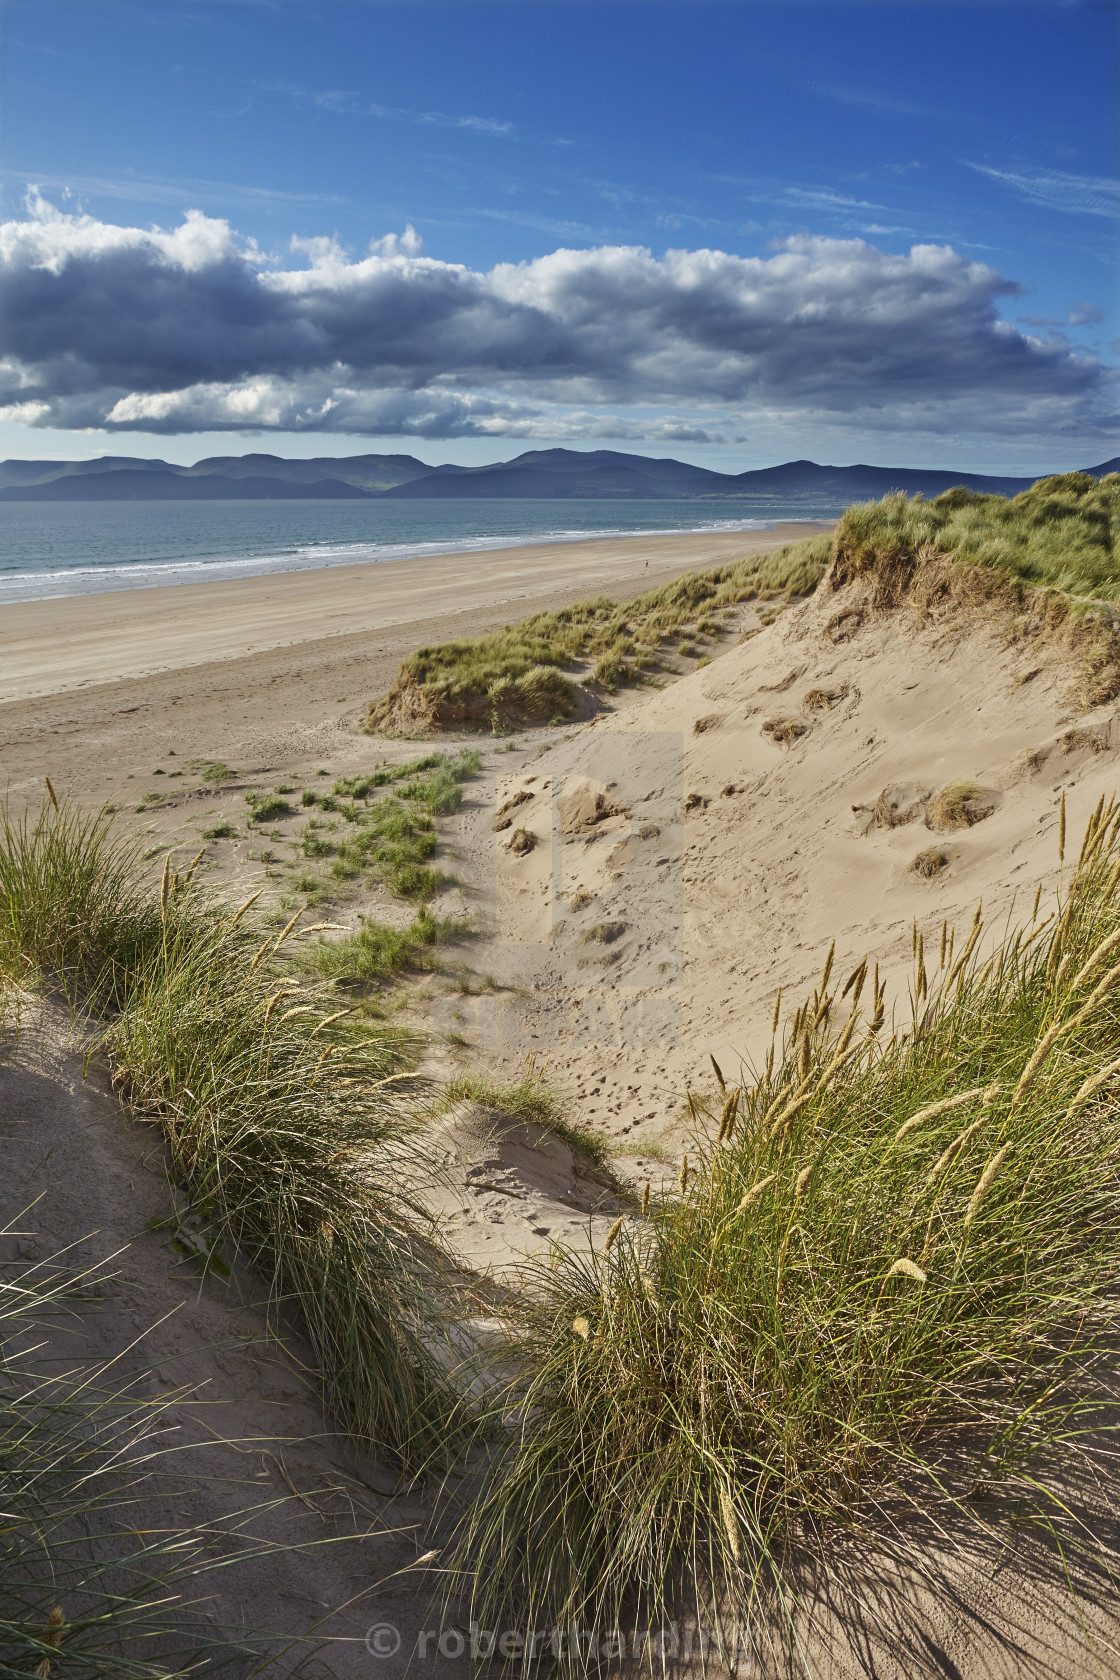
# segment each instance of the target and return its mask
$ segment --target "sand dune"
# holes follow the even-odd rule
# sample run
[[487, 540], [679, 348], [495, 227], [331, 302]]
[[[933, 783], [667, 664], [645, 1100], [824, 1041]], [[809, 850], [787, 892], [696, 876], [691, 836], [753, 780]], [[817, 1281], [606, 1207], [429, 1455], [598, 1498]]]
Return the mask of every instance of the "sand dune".
[[[550, 1076], [569, 1092], [574, 1119], [607, 1133], [623, 1180], [672, 1179], [689, 1140], [685, 1090], [712, 1087], [711, 1054], [732, 1074], [765, 1054], [778, 987], [790, 1012], [812, 986], [833, 938], [840, 972], [867, 956], [880, 964], [900, 1024], [906, 1024], [912, 925], [936, 944], [943, 920], [967, 925], [981, 899], [990, 939], [1058, 889], [1057, 812], [1065, 794], [1072, 845], [1099, 796], [1119, 785], [1117, 706], [1079, 709], [1069, 654], [1032, 636], [1002, 610], [875, 608], [861, 585], [825, 586], [767, 627], [745, 611], [736, 645], [664, 689], [631, 693], [581, 727], [522, 734], [520, 754], [487, 752], [483, 774], [446, 833], [463, 894], [489, 935], [454, 952], [475, 974], [506, 982], [467, 994], [425, 983], [415, 991], [415, 1018], [456, 1037], [434, 1045], [427, 1067], [438, 1076], [473, 1060], [490, 1076], [520, 1078], [526, 1054], [547, 1058]], [[853, 1623], [840, 1576], [865, 1594], [865, 1560], [840, 1556], [806, 1660], [820, 1680], [876, 1673], [999, 1677], [1115, 1675], [1115, 1612], [1099, 1582], [1083, 1579], [1080, 1605], [1069, 1596], [1061, 1564], [1026, 1536], [1013, 1557], [996, 1541], [962, 1552], [914, 1530], [944, 1587], [899, 1578]], [[257, 1337], [264, 1317], [251, 1302], [188, 1303], [181, 1270], [143, 1222], [166, 1195], [150, 1141], [129, 1130], [108, 1095], [83, 1085], [58, 1021], [5, 1074], [8, 1185], [38, 1188], [48, 1147], [58, 1184], [44, 1205], [44, 1242], [101, 1225], [105, 1242], [132, 1241], [123, 1305], [107, 1319], [119, 1341], [151, 1310], [182, 1304], [170, 1349], [222, 1397], [257, 1382], [242, 1363], [206, 1353], [230, 1336]], [[432, 1181], [424, 1191], [460, 1264], [504, 1287], [554, 1240], [597, 1243], [618, 1202], [568, 1145], [543, 1129], [464, 1102], [429, 1128]], [[261, 650], [250, 673], [254, 711], [227, 723], [227, 754], [297, 781], [327, 763], [337, 775], [415, 748], [358, 736], [353, 725], [370, 693], [369, 663], [351, 649], [320, 681], [349, 684], [345, 712], [328, 718], [319, 693]], [[114, 684], [101, 654], [95, 689], [57, 701], [71, 709], [57, 749], [86, 798], [106, 796], [89, 744], [100, 737], [117, 787], [130, 755], [165, 746], [162, 678]], [[250, 1582], [240, 1601], [254, 1622], [290, 1627], [323, 1611], [284, 1603], [288, 1592], [335, 1606], [372, 1578], [371, 1546], [393, 1566], [426, 1544], [429, 1510], [415, 1500], [361, 1510], [363, 1521], [405, 1526], [401, 1537], [341, 1546], [330, 1578], [319, 1567]], [[397, 1583], [330, 1626], [355, 1641], [331, 1655], [341, 1674], [370, 1672], [360, 1633], [367, 1620], [399, 1623], [407, 1645], [378, 1672], [403, 1674], [409, 1639], [424, 1625], [426, 1589]], [[186, 678], [173, 736], [180, 754], [217, 741], [227, 692], [217, 661], [200, 668], [196, 712]], [[6, 766], [13, 785], [31, 786], [49, 729], [29, 708], [11, 707]], [[378, 1479], [325, 1443], [301, 1446], [288, 1463], [333, 1486]], [[315, 1437], [322, 1422], [281, 1355], [272, 1379], [294, 1436]], [[31, 636], [19, 684], [60, 690], [70, 678]], [[171, 798], [157, 819], [158, 837], [185, 848], [203, 812]], [[242, 1418], [247, 1433], [273, 1428], [272, 1412], [255, 1397]], [[145, 708], [135, 725], [105, 722], [126, 693]], [[232, 881], [259, 869], [244, 846], [221, 865]], [[303, 1545], [308, 1511], [297, 1502], [284, 1518], [286, 1536]], [[1114, 1500], [1092, 1510], [1097, 1533], [1115, 1532]], [[191, 663], [201, 643], [185, 643], [158, 656]], [[937, 793], [971, 783], [955, 803]], [[343, 914], [387, 906], [363, 899]]]

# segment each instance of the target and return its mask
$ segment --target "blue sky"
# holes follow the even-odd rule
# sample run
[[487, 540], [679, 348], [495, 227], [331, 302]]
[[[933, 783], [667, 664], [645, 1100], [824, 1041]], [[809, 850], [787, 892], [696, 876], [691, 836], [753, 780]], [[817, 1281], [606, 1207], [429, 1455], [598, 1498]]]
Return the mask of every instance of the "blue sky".
[[488, 461], [552, 443], [672, 454], [732, 471], [797, 456], [1026, 472], [1088, 463], [1116, 453], [1116, 6], [1037, 0], [784, 4], [564, 0], [3, 0], [0, 278], [0, 456], [76, 456], [114, 452], [192, 460], [207, 453], [407, 451], [427, 460]]

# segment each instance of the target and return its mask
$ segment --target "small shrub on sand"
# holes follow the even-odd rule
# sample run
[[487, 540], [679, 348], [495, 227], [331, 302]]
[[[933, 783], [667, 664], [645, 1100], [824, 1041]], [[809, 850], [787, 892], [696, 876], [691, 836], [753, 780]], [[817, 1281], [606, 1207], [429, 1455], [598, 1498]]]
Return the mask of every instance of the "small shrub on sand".
[[784, 717], [768, 720], [762, 724], [762, 733], [770, 738], [776, 745], [789, 747], [809, 732], [809, 725], [799, 718], [793, 717]]
[[524, 856], [533, 850], [536, 844], [536, 836], [530, 831], [520, 827], [513, 830], [508, 843], [508, 850], [518, 856]]
[[[1107, 1423], [1111, 1399], [1103, 1372], [1120, 1326], [1115, 1287], [1120, 1267], [1120, 1112], [1108, 1084], [1120, 1054], [1119, 811], [1097, 807], [1079, 872], [1058, 917], [1011, 936], [978, 971], [979, 914], [961, 950], [946, 929], [940, 967], [931, 975], [918, 948], [913, 1029], [880, 1044], [885, 999], [864, 962], [843, 988], [831, 980], [831, 954], [816, 991], [790, 1023], [761, 1079], [722, 1093], [718, 1139], [698, 1142], [683, 1192], [622, 1225], [599, 1252], [557, 1251], [510, 1310], [510, 1335], [492, 1372], [488, 1425], [498, 1436], [484, 1487], [463, 1518], [459, 1555], [475, 1581], [469, 1615], [482, 1626], [649, 1626], [689, 1609], [710, 1623], [746, 1627], [760, 1649], [786, 1655], [801, 1582], [838, 1592], [845, 1575], [828, 1564], [865, 1522], [874, 1553], [922, 1566], [893, 1512], [916, 1506], [965, 1524], [977, 1519], [970, 1499], [981, 1478], [1077, 1544], [1059, 1485], [1046, 1503], [1047, 1456], [1089, 1451], [1089, 1430]], [[569, 1668], [589, 1670], [591, 1654], [568, 1649]]]
[[947, 867], [949, 860], [947, 854], [937, 847], [931, 847], [923, 850], [916, 855], [911, 866], [912, 871], [924, 879], [933, 879]]
[[293, 810], [286, 797], [278, 793], [266, 794], [262, 795], [251, 792], [245, 795], [249, 808], [249, 821], [258, 825], [293, 815]]
[[976, 782], [962, 781], [944, 786], [934, 795], [927, 808], [927, 825], [937, 831], [947, 832], [972, 826], [990, 816], [995, 808], [995, 800]]
[[581, 936], [584, 942], [608, 944], [613, 943], [626, 932], [626, 923], [619, 921], [603, 921], [588, 927]]
[[211, 841], [220, 839], [237, 837], [239, 833], [238, 829], [230, 822], [223, 820], [201, 830], [201, 836], [204, 840]]
[[806, 692], [802, 704], [805, 710], [811, 712], [827, 712], [840, 702], [848, 693], [847, 685], [834, 688], [815, 687]]

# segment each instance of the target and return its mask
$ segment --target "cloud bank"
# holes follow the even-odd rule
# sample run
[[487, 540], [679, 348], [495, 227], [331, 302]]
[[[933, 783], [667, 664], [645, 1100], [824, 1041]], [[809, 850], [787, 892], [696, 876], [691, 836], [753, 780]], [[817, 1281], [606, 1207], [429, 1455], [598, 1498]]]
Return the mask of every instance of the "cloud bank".
[[59, 211], [36, 196], [24, 218], [0, 225], [0, 417], [41, 426], [153, 432], [305, 430], [439, 438], [486, 436], [705, 438], [708, 428], [797, 424], [935, 435], [1096, 436], [1106, 425], [1112, 370], [1058, 339], [1029, 336], [998, 317], [999, 299], [1022, 291], [1015, 282], [945, 246], [919, 245], [897, 256], [858, 239], [792, 238], [763, 259], [706, 249], [653, 253], [629, 245], [567, 250], [484, 272], [425, 257], [413, 232], [376, 241], [357, 259], [329, 240], [293, 240], [289, 262], [275, 262], [221, 221], [192, 210], [175, 229], [124, 227]]

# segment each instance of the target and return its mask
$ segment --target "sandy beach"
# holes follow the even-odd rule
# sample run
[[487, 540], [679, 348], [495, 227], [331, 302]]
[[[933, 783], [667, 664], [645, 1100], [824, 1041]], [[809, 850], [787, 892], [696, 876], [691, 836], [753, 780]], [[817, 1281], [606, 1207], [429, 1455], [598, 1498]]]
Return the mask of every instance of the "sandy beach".
[[18, 796], [46, 775], [79, 798], [111, 798], [122, 781], [168, 753], [266, 764], [354, 744], [356, 727], [371, 699], [389, 689], [402, 658], [417, 645], [484, 633], [537, 610], [555, 609], [597, 593], [623, 600], [691, 569], [702, 569], [815, 534], [826, 526], [790, 524], [766, 532], [689, 534], [597, 540], [271, 575], [241, 580], [20, 603], [0, 611], [0, 788]]
[[711, 567], [828, 529], [823, 523], [789, 523], [769, 531], [641, 536], [522, 546], [507, 549], [272, 574], [238, 580], [87, 595], [9, 605], [0, 610], [0, 705], [114, 681], [249, 658], [264, 652], [286, 650], [274, 667], [282, 672], [293, 648], [329, 642], [340, 661], [352, 651], [398, 659], [412, 645], [480, 632], [531, 612], [607, 591], [621, 599], [690, 569]]

